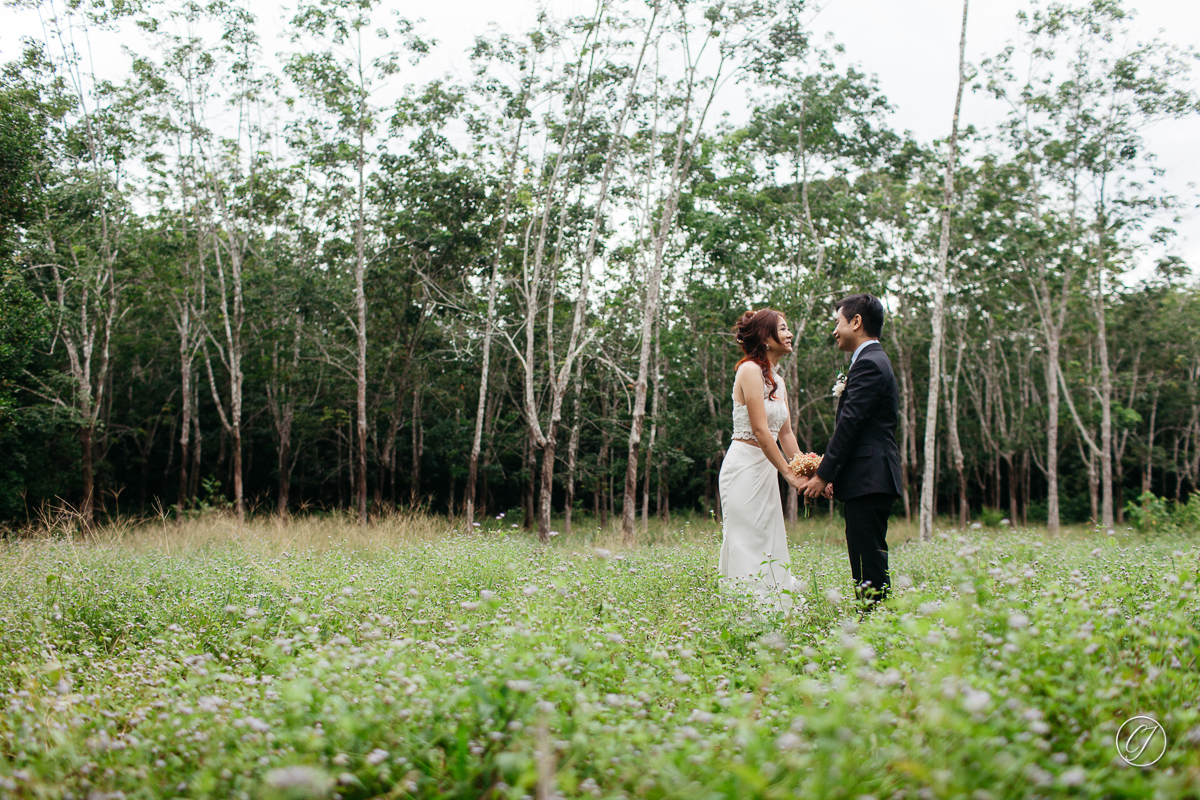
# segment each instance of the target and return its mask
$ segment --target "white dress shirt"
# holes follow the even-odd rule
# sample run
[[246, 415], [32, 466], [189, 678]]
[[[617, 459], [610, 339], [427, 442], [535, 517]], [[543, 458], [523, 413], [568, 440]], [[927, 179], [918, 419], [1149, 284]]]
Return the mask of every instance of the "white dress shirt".
[[865, 341], [858, 346], [852, 355], [851, 366], [854, 364], [863, 349], [870, 344], [875, 343], [879, 343], [880, 339], [870, 339]]

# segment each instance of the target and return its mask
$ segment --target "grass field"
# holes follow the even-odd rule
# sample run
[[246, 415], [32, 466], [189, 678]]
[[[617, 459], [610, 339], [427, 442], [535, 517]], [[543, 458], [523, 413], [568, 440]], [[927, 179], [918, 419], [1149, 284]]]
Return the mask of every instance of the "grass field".
[[[714, 575], [720, 531], [707, 519], [653, 529], [638, 548], [621, 551], [610, 532], [581, 527], [541, 548], [500, 519], [466, 533], [442, 518], [396, 517], [364, 530], [339, 518], [253, 523], [243, 529], [216, 516], [184, 525], [111, 529], [84, 540], [50, 536], [0, 543], [0, 796], [87, 798], [195, 797], [488, 798], [821, 798], [1200, 797], [1199, 549], [1189, 536], [1075, 531], [1052, 539], [1036, 531], [969, 531], [917, 543], [898, 525], [892, 555], [895, 598], [862, 621], [849, 600], [849, 571], [838, 528], [817, 516], [793, 529], [792, 568], [807, 587], [799, 610], [786, 619], [766, 618], [744, 600], [718, 592]], [[1114, 740], [1121, 722], [1139, 713], [1161, 721], [1169, 744], [1156, 765], [1138, 769], [1119, 759]]]

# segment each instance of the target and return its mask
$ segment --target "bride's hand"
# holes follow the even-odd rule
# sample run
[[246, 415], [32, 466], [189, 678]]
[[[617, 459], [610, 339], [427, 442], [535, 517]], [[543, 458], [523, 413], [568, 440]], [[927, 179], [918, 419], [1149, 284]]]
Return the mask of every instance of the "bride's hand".
[[803, 493], [811, 478], [807, 477], [802, 477], [792, 473], [784, 477], [790, 485], [799, 493]]

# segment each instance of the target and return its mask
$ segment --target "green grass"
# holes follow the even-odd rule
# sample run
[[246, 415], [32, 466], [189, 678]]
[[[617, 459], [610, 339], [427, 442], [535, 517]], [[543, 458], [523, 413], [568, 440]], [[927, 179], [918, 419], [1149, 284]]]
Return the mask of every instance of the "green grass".
[[[1188, 536], [1099, 535], [1080, 530], [1052, 539], [1032, 531], [973, 531], [914, 543], [898, 525], [891, 557], [896, 597], [862, 621], [849, 600], [849, 571], [838, 525], [813, 517], [793, 529], [792, 567], [808, 587], [800, 610], [787, 619], [768, 618], [715, 586], [718, 527], [702, 518], [650, 531], [639, 548], [621, 551], [611, 533], [581, 524], [543, 548], [498, 520], [467, 534], [442, 519], [410, 517], [363, 529], [340, 519], [253, 523], [241, 531], [224, 519], [105, 532], [91, 539], [10, 540], [0, 555], [0, 796], [37, 797], [448, 797], [846, 798], [1079, 796], [1100, 797], [1194, 797], [1200, 795], [1200, 681], [1196, 589], [1199, 550]], [[1170, 746], [1153, 768], [1132, 768], [1117, 758], [1113, 735], [1134, 714], [1149, 714], [1164, 724]]]

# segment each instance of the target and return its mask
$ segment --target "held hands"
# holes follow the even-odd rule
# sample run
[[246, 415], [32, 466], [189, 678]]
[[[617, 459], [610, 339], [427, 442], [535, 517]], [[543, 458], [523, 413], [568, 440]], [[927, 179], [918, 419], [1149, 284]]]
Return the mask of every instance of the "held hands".
[[824, 496], [828, 498], [832, 496], [832, 485], [818, 476], [814, 475], [803, 489], [803, 493], [806, 499], [814, 499]]
[[785, 479], [799, 494], [803, 494], [809, 484], [810, 478], [797, 475], [789, 471], [783, 475]]

